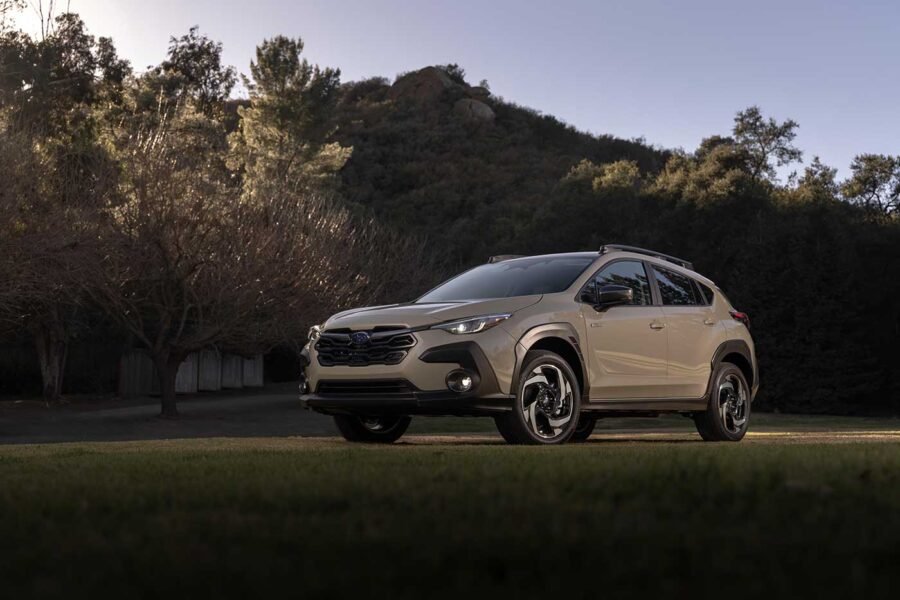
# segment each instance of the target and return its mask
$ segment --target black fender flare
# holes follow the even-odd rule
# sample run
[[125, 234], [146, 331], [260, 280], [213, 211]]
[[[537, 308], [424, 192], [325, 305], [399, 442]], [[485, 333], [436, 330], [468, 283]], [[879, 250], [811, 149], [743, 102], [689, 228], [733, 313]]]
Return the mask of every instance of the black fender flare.
[[712, 393], [713, 379], [716, 367], [722, 361], [724, 357], [730, 354], [737, 354], [743, 357], [747, 362], [751, 369], [751, 378], [750, 382], [751, 394], [751, 402], [755, 395], [759, 384], [758, 369], [757, 364], [747, 343], [743, 340], [729, 340], [720, 344], [713, 356], [710, 364], [711, 370], [705, 397], [710, 398]]
[[590, 381], [579, 335], [575, 327], [568, 323], [561, 322], [538, 325], [526, 331], [519, 339], [515, 347], [516, 361], [511, 380], [510, 395], [514, 393], [524, 359], [527, 354], [536, 343], [543, 339], [552, 338], [558, 338], [567, 343], [577, 355], [581, 370], [582, 380], [585, 384], [581, 391], [582, 399], [588, 398], [588, 392]]

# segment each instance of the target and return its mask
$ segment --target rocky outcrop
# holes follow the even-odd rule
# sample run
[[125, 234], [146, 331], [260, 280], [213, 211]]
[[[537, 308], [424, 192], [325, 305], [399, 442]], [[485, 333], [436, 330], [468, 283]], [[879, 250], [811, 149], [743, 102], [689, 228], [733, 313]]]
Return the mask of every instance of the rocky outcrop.
[[420, 102], [432, 101], [440, 98], [445, 91], [461, 86], [453, 81], [443, 70], [436, 67], [428, 67], [403, 75], [390, 87], [389, 97], [394, 100], [405, 98]]
[[431, 112], [446, 110], [452, 105], [452, 114], [469, 122], [490, 123], [495, 120], [495, 113], [489, 104], [490, 92], [485, 86], [470, 86], [463, 82], [450, 76], [445, 70], [439, 67], [430, 66], [401, 76], [389, 89], [388, 96], [390, 100], [412, 102]]
[[453, 109], [454, 114], [471, 121], [486, 122], [494, 122], [495, 114], [491, 107], [479, 100], [468, 98], [462, 98], [455, 103]]

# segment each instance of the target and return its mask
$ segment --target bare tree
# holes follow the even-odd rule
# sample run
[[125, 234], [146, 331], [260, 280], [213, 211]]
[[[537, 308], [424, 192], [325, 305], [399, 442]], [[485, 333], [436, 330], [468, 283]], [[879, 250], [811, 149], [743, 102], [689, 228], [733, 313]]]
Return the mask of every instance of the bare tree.
[[[4, 283], [0, 292], [0, 323], [4, 328], [28, 331], [34, 341], [43, 381], [43, 396], [48, 403], [58, 401], [61, 395], [69, 340], [78, 323], [76, 318], [82, 299], [79, 290], [85, 247], [82, 242], [90, 237], [86, 226], [91, 220], [84, 215], [89, 205], [76, 201], [85, 199], [79, 194], [65, 200], [59, 195], [78, 187], [70, 171], [61, 165], [50, 144], [35, 144], [29, 131], [16, 127], [0, 127], [0, 170], [4, 175], [4, 184], [0, 189], [0, 278]], [[91, 165], [100, 174], [99, 162]]]
[[[157, 129], [129, 139], [122, 147], [122, 203], [110, 208], [95, 250], [94, 270], [83, 281], [98, 305], [123, 326], [148, 352], [155, 365], [161, 386], [161, 416], [176, 417], [175, 382], [178, 367], [189, 353], [214, 345], [256, 351], [287, 339], [302, 337], [311, 321], [340, 306], [352, 305], [381, 293], [382, 282], [396, 280], [390, 268], [377, 264], [387, 256], [381, 246], [394, 240], [371, 223], [358, 221], [326, 199], [306, 196], [282, 189], [271, 189], [252, 202], [242, 198], [229, 173], [219, 163], [218, 134], [206, 130], [217, 125], [200, 115], [186, 110]], [[394, 249], [403, 252], [411, 247], [399, 245]]]
[[0, 0], [0, 32], [7, 26], [7, 21], [12, 14], [24, 8], [25, 4], [25, 0]]
[[[83, 301], [80, 267], [84, 265], [85, 240], [90, 239], [97, 209], [111, 201], [109, 195], [115, 193], [116, 168], [99, 136], [100, 109], [107, 111], [128, 70], [128, 64], [118, 59], [111, 41], [102, 39], [98, 45], [75, 14], [54, 15], [54, 3], [49, 3], [44, 14], [48, 22], [56, 24], [38, 41], [23, 33], [0, 36], [0, 59], [7, 67], [0, 83], [0, 171], [4, 180], [0, 190], [0, 245], [3, 251], [0, 262], [5, 284], [0, 300], [3, 324], [31, 333], [40, 362], [45, 400], [51, 402], [60, 399], [69, 340], [78, 328]], [[21, 2], [2, 5], [20, 7]], [[45, 10], [41, 2], [34, 8]]]

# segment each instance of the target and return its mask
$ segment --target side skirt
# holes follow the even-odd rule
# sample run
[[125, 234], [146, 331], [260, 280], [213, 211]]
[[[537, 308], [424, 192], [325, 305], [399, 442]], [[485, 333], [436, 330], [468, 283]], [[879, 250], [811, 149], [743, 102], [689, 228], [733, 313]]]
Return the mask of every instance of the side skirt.
[[582, 411], [599, 412], [606, 412], [621, 411], [625, 412], [640, 411], [667, 412], [683, 412], [704, 411], [707, 406], [707, 399], [705, 398], [691, 399], [679, 398], [673, 399], [661, 398], [647, 399], [643, 398], [635, 399], [601, 399], [591, 400], [586, 403], [582, 404]]

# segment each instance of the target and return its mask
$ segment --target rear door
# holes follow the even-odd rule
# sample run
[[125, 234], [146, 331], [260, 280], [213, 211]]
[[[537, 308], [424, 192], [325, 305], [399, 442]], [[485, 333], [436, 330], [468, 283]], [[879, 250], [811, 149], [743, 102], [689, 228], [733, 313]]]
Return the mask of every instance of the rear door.
[[668, 376], [669, 384], [667, 396], [674, 398], [701, 398], [705, 393], [711, 369], [711, 360], [718, 347], [725, 339], [725, 330], [710, 304], [713, 299], [712, 291], [707, 296], [705, 287], [687, 275], [652, 264], [652, 271], [660, 294], [668, 332]]
[[604, 266], [593, 279], [596, 285], [616, 284], [630, 287], [634, 294], [632, 304], [615, 306], [599, 311], [589, 304], [583, 304], [582, 311], [586, 324], [591, 400], [604, 400], [664, 397], [667, 380], [667, 335], [663, 310], [658, 306], [654, 306], [648, 274], [643, 261], [628, 259], [615, 261]]

